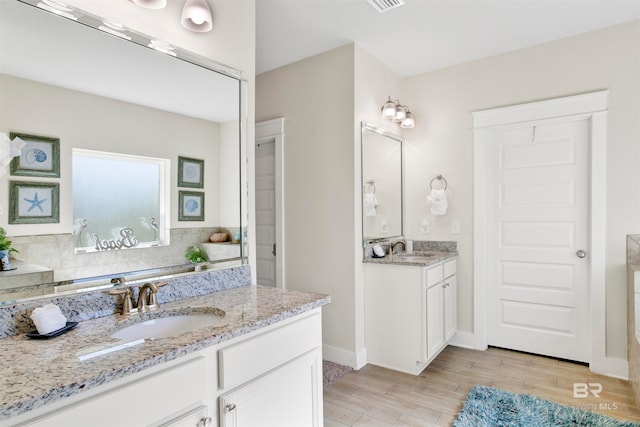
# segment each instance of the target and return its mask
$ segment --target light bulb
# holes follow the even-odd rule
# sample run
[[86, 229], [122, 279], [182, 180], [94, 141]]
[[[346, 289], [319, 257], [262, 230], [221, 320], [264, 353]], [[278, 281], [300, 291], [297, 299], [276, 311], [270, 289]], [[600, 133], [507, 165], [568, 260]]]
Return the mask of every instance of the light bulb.
[[388, 100], [383, 106], [381, 112], [383, 118], [391, 119], [395, 117], [396, 113], [396, 105], [395, 103], [391, 101], [390, 96]]
[[211, 11], [206, 0], [186, 0], [183, 8], [181, 20], [183, 27], [191, 31], [198, 32], [209, 32], [212, 28], [212, 18]]
[[400, 122], [406, 118], [406, 113], [407, 109], [406, 106], [397, 105], [396, 110], [396, 114], [393, 120], [395, 122]]

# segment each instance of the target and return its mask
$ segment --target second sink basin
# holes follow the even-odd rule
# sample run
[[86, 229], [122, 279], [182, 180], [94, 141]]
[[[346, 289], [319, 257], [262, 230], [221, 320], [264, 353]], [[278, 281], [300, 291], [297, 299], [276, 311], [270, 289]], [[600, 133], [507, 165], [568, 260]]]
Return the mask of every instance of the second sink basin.
[[394, 256], [402, 260], [409, 261], [424, 261], [431, 258], [437, 257], [438, 255], [434, 253], [424, 252], [418, 252], [408, 253], [403, 253], [397, 254]]
[[216, 325], [222, 326], [224, 320], [224, 316], [212, 314], [188, 314], [184, 315], [177, 315], [146, 320], [118, 330], [111, 334], [110, 336], [117, 339], [126, 340], [153, 339], [173, 337], [195, 330]]

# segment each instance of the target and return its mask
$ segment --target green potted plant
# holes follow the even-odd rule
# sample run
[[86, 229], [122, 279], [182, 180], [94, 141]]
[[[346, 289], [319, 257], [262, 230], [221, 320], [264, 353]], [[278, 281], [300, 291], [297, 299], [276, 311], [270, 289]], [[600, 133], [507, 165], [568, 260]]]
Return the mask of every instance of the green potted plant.
[[186, 259], [195, 265], [195, 270], [199, 272], [202, 268], [202, 265], [207, 262], [207, 255], [204, 249], [196, 247], [195, 245], [190, 247], [185, 251], [185, 255]]
[[12, 242], [7, 238], [5, 229], [0, 226], [0, 271], [4, 271], [11, 270], [10, 259], [10, 253], [12, 252], [19, 253], [19, 251], [11, 246]]

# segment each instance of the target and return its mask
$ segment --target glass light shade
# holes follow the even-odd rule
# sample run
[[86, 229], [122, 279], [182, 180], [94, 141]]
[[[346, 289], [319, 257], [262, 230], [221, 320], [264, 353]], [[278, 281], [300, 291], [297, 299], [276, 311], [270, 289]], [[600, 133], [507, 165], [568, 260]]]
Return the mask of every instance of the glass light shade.
[[400, 126], [403, 128], [414, 128], [415, 124], [415, 121], [413, 115], [409, 110], [408, 112], [407, 110], [405, 119], [401, 122]]
[[389, 98], [389, 99], [383, 106], [381, 112], [383, 118], [392, 119], [395, 117], [396, 113], [396, 104]]
[[406, 117], [407, 107], [405, 106], [398, 105], [396, 108], [396, 113], [394, 118], [393, 119], [394, 122], [399, 122], [403, 121]]
[[210, 8], [206, 0], [186, 0], [182, 13], [181, 22], [183, 27], [191, 31], [198, 32], [207, 32], [212, 30], [212, 17]]
[[129, 0], [133, 3], [141, 7], [147, 8], [150, 9], [161, 9], [165, 7], [168, 1], [164, 0]]

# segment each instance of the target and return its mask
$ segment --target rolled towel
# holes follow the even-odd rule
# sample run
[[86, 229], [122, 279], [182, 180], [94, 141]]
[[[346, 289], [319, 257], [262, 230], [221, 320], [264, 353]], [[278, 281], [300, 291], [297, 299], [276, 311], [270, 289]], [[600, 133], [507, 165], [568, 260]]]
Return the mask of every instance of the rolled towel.
[[53, 304], [47, 304], [47, 305], [34, 309], [30, 317], [33, 321], [39, 334], [42, 335], [47, 334], [60, 329], [66, 326], [67, 319], [62, 313], [59, 307]]

